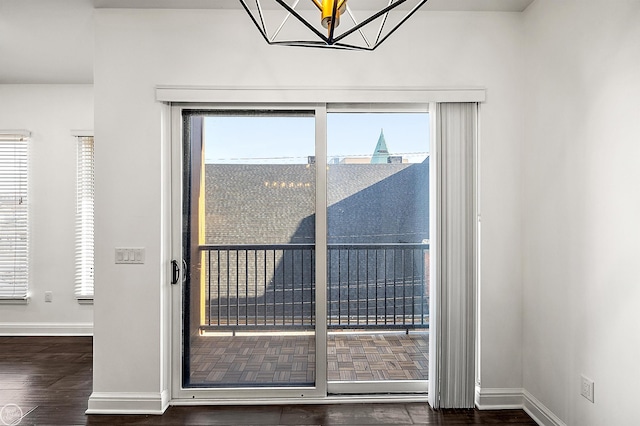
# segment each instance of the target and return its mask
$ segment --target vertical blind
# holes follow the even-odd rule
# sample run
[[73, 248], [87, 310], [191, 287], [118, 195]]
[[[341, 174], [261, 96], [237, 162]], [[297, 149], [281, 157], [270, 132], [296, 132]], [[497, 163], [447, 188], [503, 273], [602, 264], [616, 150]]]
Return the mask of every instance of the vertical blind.
[[26, 131], [6, 132], [0, 131], [0, 300], [25, 300], [28, 295], [28, 267], [29, 237], [28, 226], [29, 220], [28, 197], [28, 142], [30, 134]]
[[76, 222], [76, 265], [75, 298], [80, 299], [93, 299], [94, 293], [94, 140], [93, 136], [78, 137], [77, 146], [77, 199]]
[[475, 388], [476, 277], [476, 169], [477, 103], [438, 103], [435, 112], [436, 136], [435, 145], [436, 167], [435, 177], [436, 205], [435, 253], [431, 255], [434, 262], [435, 282], [432, 288], [434, 308], [431, 312], [430, 343], [435, 346], [430, 363], [430, 378], [429, 401], [433, 408], [473, 408]]

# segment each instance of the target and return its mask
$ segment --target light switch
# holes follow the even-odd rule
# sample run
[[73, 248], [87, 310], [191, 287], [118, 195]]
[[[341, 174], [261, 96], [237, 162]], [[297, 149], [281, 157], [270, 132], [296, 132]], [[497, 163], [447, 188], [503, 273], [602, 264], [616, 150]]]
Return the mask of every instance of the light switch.
[[145, 257], [145, 248], [115, 248], [115, 263], [120, 264], [143, 264]]

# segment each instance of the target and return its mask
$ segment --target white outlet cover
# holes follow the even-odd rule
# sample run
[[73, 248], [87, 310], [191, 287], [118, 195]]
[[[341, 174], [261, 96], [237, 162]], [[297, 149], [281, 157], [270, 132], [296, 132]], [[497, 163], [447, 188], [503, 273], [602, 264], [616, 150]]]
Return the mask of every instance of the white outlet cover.
[[588, 378], [583, 375], [581, 375], [581, 395], [591, 402], [593, 403], [594, 401], [594, 381]]

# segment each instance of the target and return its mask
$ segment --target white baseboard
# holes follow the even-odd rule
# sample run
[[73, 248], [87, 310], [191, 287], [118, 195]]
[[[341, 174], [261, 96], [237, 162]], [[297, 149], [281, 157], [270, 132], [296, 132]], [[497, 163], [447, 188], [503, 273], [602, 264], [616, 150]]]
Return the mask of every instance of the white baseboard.
[[540, 425], [547, 426], [566, 426], [566, 424], [537, 399], [532, 395], [528, 391], [524, 390], [523, 395], [524, 405], [523, 409]]
[[93, 336], [93, 323], [0, 323], [0, 336]]
[[476, 405], [478, 409], [483, 410], [518, 409], [522, 409], [538, 424], [542, 426], [566, 426], [566, 424], [536, 398], [524, 389], [518, 388], [492, 388], [484, 389], [476, 386]]
[[482, 388], [476, 387], [475, 401], [478, 409], [483, 410], [519, 409], [523, 409], [524, 406], [523, 395], [524, 390], [520, 388]]
[[166, 389], [165, 391], [156, 393], [140, 393], [118, 392], [93, 392], [89, 399], [86, 414], [137, 414], [162, 415], [169, 405], [169, 393]]

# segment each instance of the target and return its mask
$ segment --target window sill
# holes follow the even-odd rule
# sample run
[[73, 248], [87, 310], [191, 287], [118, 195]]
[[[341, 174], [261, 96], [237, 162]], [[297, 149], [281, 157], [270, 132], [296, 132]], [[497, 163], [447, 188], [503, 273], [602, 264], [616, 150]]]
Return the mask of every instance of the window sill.
[[13, 299], [7, 298], [0, 298], [0, 305], [26, 305], [29, 303], [30, 299], [29, 297], [24, 297], [26, 298], [17, 298]]
[[77, 301], [80, 305], [93, 305], [94, 303], [94, 302], [93, 298], [78, 298]]

